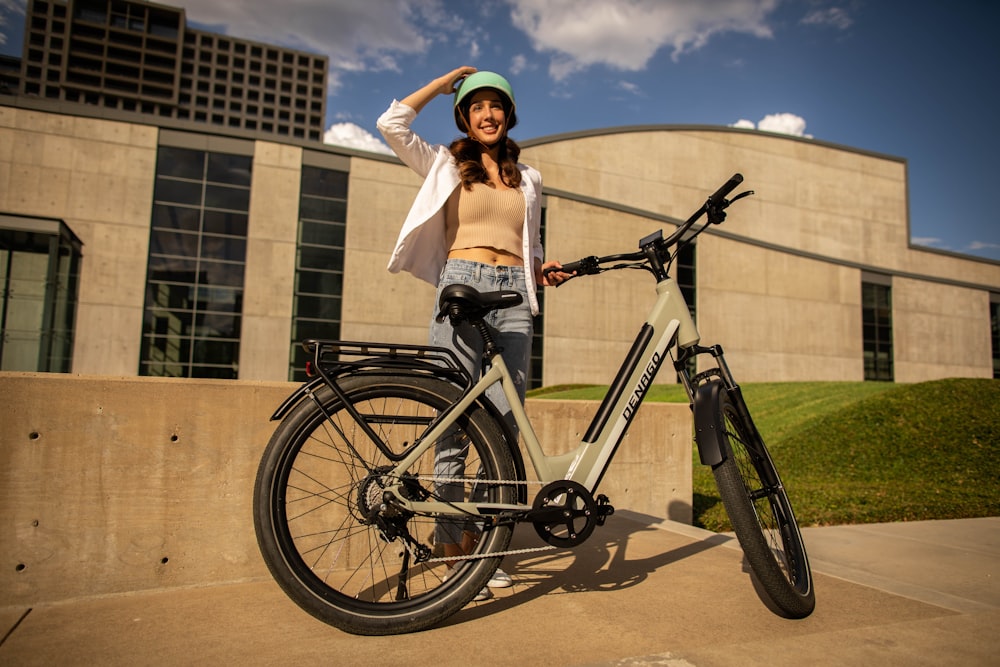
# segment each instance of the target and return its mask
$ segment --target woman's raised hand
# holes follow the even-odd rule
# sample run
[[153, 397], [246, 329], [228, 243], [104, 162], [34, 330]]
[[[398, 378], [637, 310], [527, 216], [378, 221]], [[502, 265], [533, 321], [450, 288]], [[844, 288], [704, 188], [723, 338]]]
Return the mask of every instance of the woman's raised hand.
[[439, 90], [440, 94], [449, 95], [455, 93], [460, 82], [469, 75], [476, 72], [477, 68], [469, 66], [462, 66], [452, 71], [440, 79], [442, 84]]

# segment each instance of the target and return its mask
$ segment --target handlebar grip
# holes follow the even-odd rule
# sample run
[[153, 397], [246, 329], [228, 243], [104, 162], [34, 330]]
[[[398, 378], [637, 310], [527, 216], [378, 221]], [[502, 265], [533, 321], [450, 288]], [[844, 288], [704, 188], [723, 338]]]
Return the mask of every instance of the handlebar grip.
[[547, 275], [554, 272], [562, 272], [570, 274], [585, 275], [597, 273], [599, 266], [597, 256], [590, 256], [577, 261], [562, 264], [562, 268], [556, 268], [552, 267], [544, 269], [543, 273]]
[[724, 198], [743, 182], [743, 176], [739, 173], [735, 173], [731, 178], [709, 197], [710, 202], [714, 203]]

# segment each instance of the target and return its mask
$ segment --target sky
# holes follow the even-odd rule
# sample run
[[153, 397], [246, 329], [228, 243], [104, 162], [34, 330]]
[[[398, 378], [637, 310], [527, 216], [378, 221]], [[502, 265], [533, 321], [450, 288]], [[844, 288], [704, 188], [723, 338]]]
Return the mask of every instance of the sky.
[[[511, 82], [517, 99], [519, 123], [511, 135], [521, 142], [554, 134], [637, 125], [684, 124], [735, 126], [801, 136], [907, 160], [911, 238], [914, 244], [1000, 261], [1000, 214], [989, 193], [1000, 190], [1000, 74], [1000, 3], [996, 0], [552, 0], [282, 0], [160, 0], [185, 9], [188, 23], [196, 28], [328, 55], [330, 64], [325, 142], [387, 153], [374, 122], [390, 102], [463, 64], [503, 73]], [[25, 0], [0, 0], [0, 53], [21, 56]], [[445, 143], [457, 136], [446, 98], [431, 102], [414, 126], [430, 142]]]

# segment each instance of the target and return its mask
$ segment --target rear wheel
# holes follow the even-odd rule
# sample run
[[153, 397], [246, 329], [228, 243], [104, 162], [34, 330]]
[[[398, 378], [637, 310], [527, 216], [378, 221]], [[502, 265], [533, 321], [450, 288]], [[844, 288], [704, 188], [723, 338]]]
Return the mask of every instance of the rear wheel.
[[[390, 472], [436, 416], [454, 402], [461, 392], [451, 384], [429, 377], [370, 375], [344, 378], [338, 381], [347, 399], [384, 444], [379, 448], [346, 411], [345, 404], [325, 385], [295, 407], [278, 426], [267, 447], [258, 470], [254, 498], [254, 516], [259, 548], [275, 580], [292, 600], [316, 618], [353, 634], [378, 635], [415, 631], [432, 626], [462, 608], [480, 591], [501, 560], [490, 554], [506, 550], [513, 530], [509, 524], [487, 528], [459, 512], [433, 517], [385, 506], [383, 486], [401, 481]], [[404, 495], [411, 499], [439, 499], [455, 502], [480, 501], [511, 504], [516, 502], [516, 486], [494, 480], [515, 480], [514, 463], [499, 427], [483, 408], [472, 406], [459, 420], [451, 432], [430, 448], [404, 473]], [[440, 543], [444, 534], [464, 536], [476, 559], [444, 560]], [[446, 479], [435, 473], [436, 450], [443, 452], [447, 442], [451, 465]]]
[[807, 617], [816, 606], [810, 567], [801, 534], [786, 492], [764, 443], [754, 427], [745, 420], [739, 404], [741, 397], [734, 398], [721, 384], [714, 394], [718, 399], [713, 409], [717, 420], [713, 431], [724, 456], [724, 461], [712, 469], [720, 495], [745, 556], [762, 587], [777, 607], [791, 618]]

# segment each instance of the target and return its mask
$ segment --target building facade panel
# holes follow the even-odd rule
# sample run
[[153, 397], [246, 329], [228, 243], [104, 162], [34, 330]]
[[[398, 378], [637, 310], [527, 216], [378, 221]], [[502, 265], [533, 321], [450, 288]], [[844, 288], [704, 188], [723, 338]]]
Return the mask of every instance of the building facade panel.
[[[722, 343], [732, 366], [740, 369], [741, 377], [751, 376], [759, 381], [861, 380], [861, 340], [860, 271], [713, 237], [703, 238], [698, 242], [698, 324], [705, 343]], [[854, 281], [855, 291], [845, 290], [845, 284]]]
[[287, 373], [287, 351], [291, 333], [295, 272], [295, 263], [302, 148], [259, 141], [254, 144], [253, 178], [247, 236], [247, 256], [244, 282], [243, 327], [240, 344], [240, 379], [262, 380], [283, 378]]
[[[530, 143], [523, 159], [540, 167], [547, 187], [585, 194], [615, 203], [685, 219], [710, 191], [736, 171], [746, 175], [746, 187], [757, 194], [734, 211], [724, 230], [788, 248], [856, 262], [868, 261], [871, 253], [883, 248], [907, 247], [905, 162], [821, 145], [814, 145], [757, 132], [688, 130], [644, 131], [570, 137], [554, 143]], [[825, 234], [809, 233], [815, 223], [804, 223], [813, 214], [823, 214], [838, 231], [831, 244]], [[879, 228], [875, 235], [881, 241], [890, 239], [873, 250], [870, 245], [857, 242], [872, 234], [872, 226]], [[606, 163], [619, 170], [605, 172]], [[883, 163], [880, 169], [870, 163]]]
[[992, 377], [992, 362], [990, 332], [990, 296], [988, 291], [903, 278], [894, 278], [892, 284], [893, 322], [896, 382], [916, 382], [951, 377]]
[[398, 162], [352, 158], [347, 218], [342, 336], [347, 339], [426, 344], [436, 288], [406, 273], [392, 274], [385, 270], [401, 226], [420, 186], [420, 180], [412, 170]]

